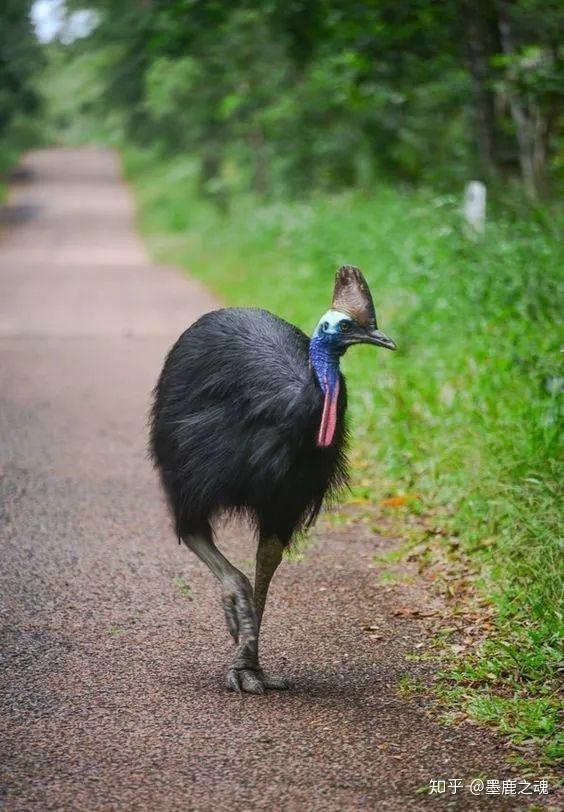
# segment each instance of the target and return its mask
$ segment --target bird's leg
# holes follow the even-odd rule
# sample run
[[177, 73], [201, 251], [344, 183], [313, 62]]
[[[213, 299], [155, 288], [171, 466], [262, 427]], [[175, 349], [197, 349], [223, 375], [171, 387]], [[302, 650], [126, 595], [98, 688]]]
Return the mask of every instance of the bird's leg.
[[268, 591], [271, 580], [276, 570], [282, 559], [283, 551], [283, 546], [277, 538], [260, 538], [256, 558], [255, 587], [254, 593], [255, 597], [255, 607], [257, 616], [258, 626], [260, 628]]
[[[261, 538], [257, 548], [254, 599], [259, 634], [268, 591], [271, 580], [282, 559], [284, 545], [276, 538]], [[283, 690], [291, 687], [291, 682], [287, 679], [266, 676], [261, 669], [261, 676], [265, 688]]]
[[240, 692], [263, 693], [265, 688], [258, 660], [258, 625], [251, 585], [245, 575], [235, 568], [216, 546], [211, 536], [195, 535], [183, 539], [185, 544], [204, 562], [221, 583], [222, 589], [222, 602], [229, 630], [238, 646], [235, 659], [228, 673], [228, 688]]

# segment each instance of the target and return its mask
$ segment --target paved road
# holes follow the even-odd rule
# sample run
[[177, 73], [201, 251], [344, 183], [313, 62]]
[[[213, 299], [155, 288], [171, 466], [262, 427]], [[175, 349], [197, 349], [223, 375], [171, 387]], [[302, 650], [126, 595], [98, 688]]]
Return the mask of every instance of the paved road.
[[[504, 778], [503, 749], [493, 736], [470, 727], [455, 729], [440, 726], [422, 699], [401, 697], [396, 684], [406, 674], [425, 679], [428, 668], [405, 658], [424, 634], [416, 621], [395, 617], [394, 605], [427, 600], [415, 587], [379, 587], [371, 556], [385, 544], [360, 523], [341, 530], [321, 526], [302, 560], [285, 563], [275, 577], [264, 627], [263, 654], [266, 667], [297, 679], [294, 692], [240, 698], [224, 691], [224, 673], [232, 654], [214, 582], [202, 566], [175, 542], [154, 475], [146, 458], [146, 418], [150, 391], [167, 348], [188, 323], [215, 304], [205, 290], [176, 271], [152, 266], [135, 231], [132, 203], [113, 153], [95, 150], [49, 150], [27, 157], [28, 179], [14, 188], [0, 249], [0, 492], [2, 500], [0, 593], [2, 632], [0, 806], [5, 810], [411, 810], [425, 808], [504, 809], [501, 798], [427, 797], [416, 791], [433, 779], [468, 778], [479, 773]], [[243, 529], [234, 528], [224, 548], [246, 570], [254, 553]], [[377, 625], [379, 632], [367, 634], [365, 624]]]

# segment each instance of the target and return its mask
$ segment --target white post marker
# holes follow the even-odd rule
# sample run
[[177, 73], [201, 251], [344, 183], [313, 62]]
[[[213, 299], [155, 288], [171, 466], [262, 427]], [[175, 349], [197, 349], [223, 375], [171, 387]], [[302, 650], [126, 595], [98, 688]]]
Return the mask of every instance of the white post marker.
[[467, 223], [473, 232], [481, 234], [484, 233], [486, 216], [486, 200], [487, 192], [485, 184], [479, 181], [470, 181], [465, 188], [464, 211], [465, 218]]

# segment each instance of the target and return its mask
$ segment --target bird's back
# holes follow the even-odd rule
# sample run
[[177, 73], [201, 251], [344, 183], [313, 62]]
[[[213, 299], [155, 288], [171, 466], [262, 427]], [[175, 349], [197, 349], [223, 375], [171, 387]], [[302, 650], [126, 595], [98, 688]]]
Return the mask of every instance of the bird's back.
[[345, 388], [339, 403], [339, 428], [332, 447], [321, 449], [315, 444], [323, 405], [323, 396], [309, 367], [309, 339], [301, 330], [264, 310], [231, 308], [208, 313], [183, 333], [169, 353], [155, 391], [151, 437], [152, 456], [160, 470], [176, 521], [179, 536], [204, 529], [220, 510], [247, 510], [258, 522], [261, 532], [289, 538], [294, 530], [315, 518], [326, 492], [340, 484], [345, 478], [344, 437]]

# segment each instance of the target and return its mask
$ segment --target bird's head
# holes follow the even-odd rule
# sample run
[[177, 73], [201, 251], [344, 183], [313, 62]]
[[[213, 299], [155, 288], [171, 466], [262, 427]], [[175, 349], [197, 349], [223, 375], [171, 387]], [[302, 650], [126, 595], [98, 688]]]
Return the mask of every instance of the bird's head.
[[336, 277], [331, 309], [324, 314], [318, 323], [310, 343], [310, 364], [319, 385], [324, 395], [324, 402], [317, 440], [317, 446], [324, 448], [330, 446], [334, 440], [337, 424], [337, 416], [340, 385], [339, 357], [353, 344], [372, 344], [393, 350], [397, 347], [392, 340], [378, 329], [373, 301], [366, 281], [358, 268], [349, 265], [340, 267]]
[[336, 276], [332, 306], [322, 317], [318, 323], [313, 336], [315, 341], [324, 344], [337, 354], [343, 354], [350, 345], [357, 344], [370, 344], [396, 350], [395, 342], [378, 329], [375, 310], [370, 290], [360, 270], [353, 266], [345, 265], [339, 269]]

